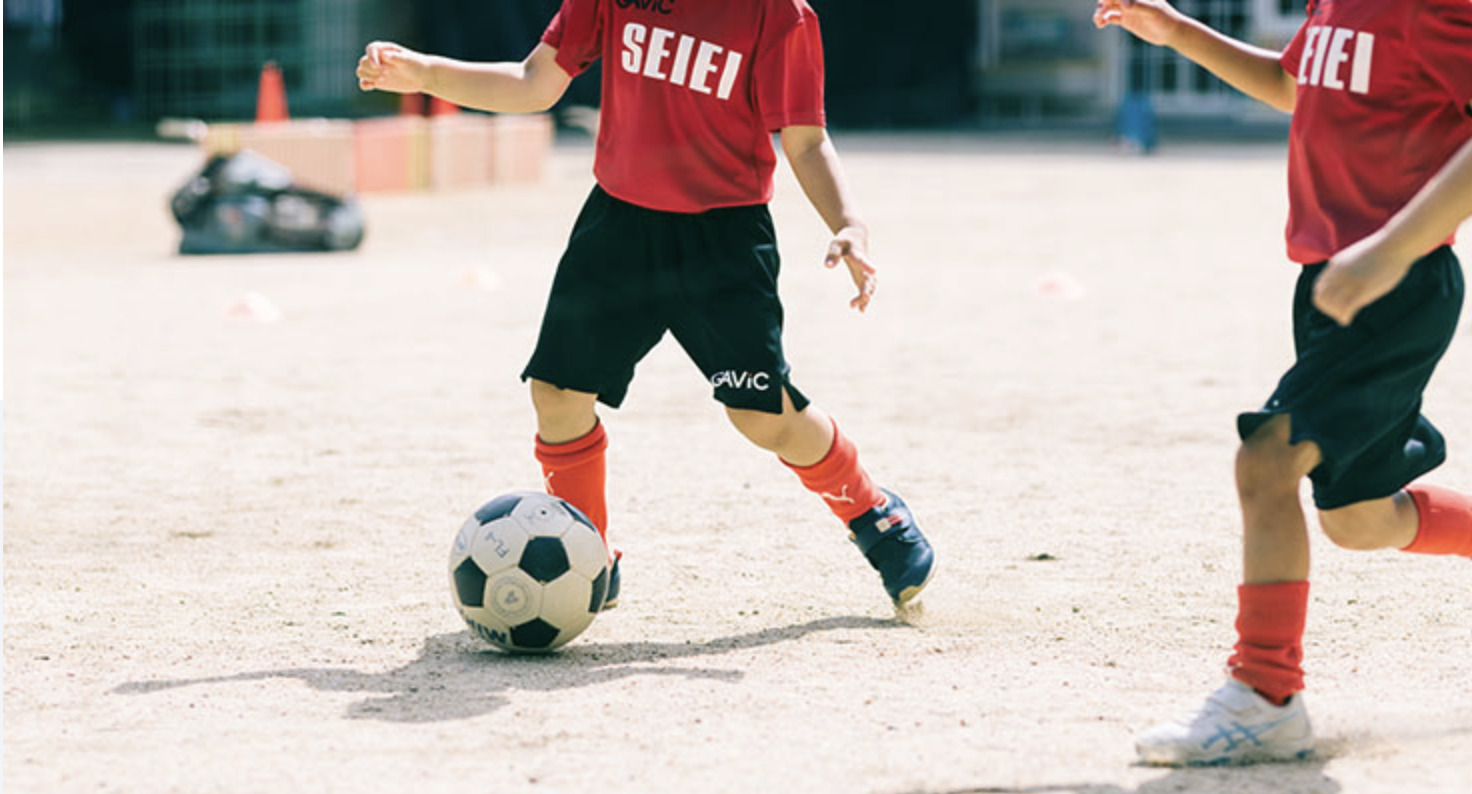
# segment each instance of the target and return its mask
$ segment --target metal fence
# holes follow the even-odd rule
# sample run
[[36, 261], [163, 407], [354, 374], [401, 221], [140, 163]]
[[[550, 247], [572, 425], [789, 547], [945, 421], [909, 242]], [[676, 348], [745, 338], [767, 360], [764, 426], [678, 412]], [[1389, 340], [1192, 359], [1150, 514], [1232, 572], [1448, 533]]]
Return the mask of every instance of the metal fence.
[[[262, 67], [270, 60], [282, 67], [291, 116], [361, 116], [392, 112], [394, 98], [358, 92], [352, 72], [365, 41], [386, 37], [414, 47], [475, 60], [517, 59], [529, 49], [562, 0], [5, 0], [5, 131], [9, 133], [55, 125], [142, 125], [169, 115], [216, 121], [252, 118]], [[1090, 5], [1074, 0], [934, 0], [922, 14], [888, 0], [809, 0], [824, 19], [830, 118], [839, 125], [885, 127], [1014, 122], [1067, 116], [1106, 120], [1124, 94], [1148, 95], [1161, 115], [1228, 119], [1249, 116], [1257, 106], [1178, 55], [1117, 33], [1099, 34], [1089, 22]], [[1225, 32], [1270, 47], [1281, 46], [1303, 21], [1302, 0], [1177, 0], [1180, 8]], [[595, 73], [574, 82], [569, 102], [596, 104], [598, 89]]]
[[370, 32], [368, 22], [381, 19], [378, 3], [355, 0], [140, 0], [133, 19], [134, 55], [134, 97], [142, 117], [181, 115], [218, 119], [237, 119], [253, 117], [260, 72], [265, 63], [272, 60], [281, 67], [292, 115], [346, 115], [360, 99], [352, 69]]
[[[1250, 114], [1260, 109], [1257, 103], [1229, 86], [1201, 67], [1168, 49], [1152, 46], [1132, 37], [1129, 41], [1125, 84], [1129, 92], [1150, 95], [1158, 110], [1165, 114], [1187, 116], [1225, 116]], [[1232, 37], [1272, 48], [1284, 46], [1304, 19], [1304, 0], [1175, 0], [1179, 10]]]

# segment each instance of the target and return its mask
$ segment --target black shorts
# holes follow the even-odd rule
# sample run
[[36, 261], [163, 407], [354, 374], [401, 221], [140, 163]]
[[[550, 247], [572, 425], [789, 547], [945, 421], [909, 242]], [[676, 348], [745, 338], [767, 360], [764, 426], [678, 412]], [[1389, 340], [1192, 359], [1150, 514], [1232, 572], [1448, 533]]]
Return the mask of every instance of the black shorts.
[[1238, 434], [1244, 440], [1276, 414], [1291, 415], [1291, 443], [1313, 440], [1322, 451], [1322, 461], [1310, 474], [1316, 507], [1326, 510], [1391, 495], [1446, 460], [1443, 436], [1421, 413], [1423, 391], [1455, 333], [1465, 290], [1460, 265], [1450, 247], [1443, 246], [1418, 261], [1395, 290], [1363, 309], [1350, 326], [1344, 328], [1312, 305], [1313, 287], [1325, 264], [1304, 266], [1294, 297], [1294, 334], [1297, 362], [1283, 377], [1266, 405], [1260, 410], [1238, 416]]
[[783, 388], [800, 411], [809, 401], [791, 385], [781, 342], [783, 311], [778, 295], [779, 260], [772, 218], [765, 205], [722, 208], [695, 214], [656, 211], [624, 202], [595, 187], [579, 216], [555, 276], [535, 351], [521, 376], [594, 395], [613, 408], [622, 404], [637, 363], [670, 331], [714, 389], [714, 397], [728, 407], [781, 413]]

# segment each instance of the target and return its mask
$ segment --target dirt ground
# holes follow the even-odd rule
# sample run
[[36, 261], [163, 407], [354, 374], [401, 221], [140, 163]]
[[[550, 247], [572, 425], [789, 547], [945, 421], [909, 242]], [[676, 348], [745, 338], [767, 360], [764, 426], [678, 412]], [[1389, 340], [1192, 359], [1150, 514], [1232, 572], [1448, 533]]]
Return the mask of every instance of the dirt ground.
[[[785, 173], [775, 200], [795, 383], [838, 418], [879, 480], [905, 494], [937, 547], [941, 566], [919, 616], [900, 622], [840, 527], [788, 471], [730, 429], [700, 376], [668, 339], [641, 367], [624, 409], [609, 412], [611, 533], [626, 551], [622, 604], [561, 653], [544, 659], [500, 656], [465, 631], [450, 606], [445, 560], [453, 533], [472, 509], [497, 492], [539, 487], [530, 403], [516, 376], [531, 348], [554, 264], [591, 179], [586, 142], [560, 144], [545, 185], [448, 194], [368, 197], [368, 241], [349, 255], [179, 259], [165, 198], [198, 164], [192, 148], [168, 145], [29, 145], [4, 148], [4, 787], [7, 792], [787, 792], [1137, 794], [1176, 792], [1465, 793], [1472, 789], [1472, 572], [1466, 560], [1341, 552], [1316, 533], [1307, 669], [1321, 755], [1309, 764], [1175, 772], [1133, 766], [1132, 733], [1194, 705], [1217, 685], [1232, 636], [1240, 538], [1231, 473], [1235, 412], [1261, 403], [1290, 359], [1289, 303], [1295, 271], [1283, 258], [1284, 169], [1282, 145], [1169, 144], [1156, 158], [1121, 158], [1104, 143], [837, 135], [854, 187], [870, 218], [882, 285], [867, 316], [848, 310], [848, 279], [820, 267], [825, 231]], [[1464, 328], [1427, 396], [1427, 412], [1445, 431], [1454, 455], [1431, 481], [1472, 488], [1472, 344]]]

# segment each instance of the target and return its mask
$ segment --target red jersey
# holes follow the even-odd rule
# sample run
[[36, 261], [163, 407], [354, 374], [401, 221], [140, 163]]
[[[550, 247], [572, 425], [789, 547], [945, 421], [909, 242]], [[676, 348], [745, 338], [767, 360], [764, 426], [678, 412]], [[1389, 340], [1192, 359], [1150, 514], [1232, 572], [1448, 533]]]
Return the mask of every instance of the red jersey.
[[1472, 135], [1468, 106], [1472, 99], [1472, 0], [1309, 0], [1309, 18], [1282, 55], [1281, 65], [1299, 80], [1289, 142], [1289, 219], [1287, 228], [1288, 256], [1301, 264], [1320, 262], [1375, 231], [1401, 209]]
[[593, 171], [600, 185], [612, 196], [650, 209], [691, 213], [721, 207], [767, 203], [772, 197], [776, 157], [770, 133], [792, 125], [824, 125], [822, 48], [817, 17], [804, 0], [565, 0], [541, 40], [557, 50], [556, 62], [574, 77], [604, 55], [601, 117]]

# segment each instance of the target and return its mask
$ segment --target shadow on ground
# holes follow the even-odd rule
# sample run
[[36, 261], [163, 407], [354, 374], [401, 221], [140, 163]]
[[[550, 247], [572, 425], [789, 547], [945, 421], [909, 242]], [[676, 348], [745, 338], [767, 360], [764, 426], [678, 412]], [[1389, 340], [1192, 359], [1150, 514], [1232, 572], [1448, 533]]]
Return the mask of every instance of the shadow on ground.
[[368, 694], [368, 698], [350, 705], [347, 717], [402, 722], [433, 722], [471, 718], [490, 713], [507, 704], [506, 693], [513, 691], [552, 691], [599, 685], [627, 677], [664, 676], [736, 683], [745, 675], [741, 670], [664, 664], [671, 661], [716, 656], [800, 639], [811, 634], [840, 630], [891, 629], [905, 626], [901, 621], [845, 615], [698, 642], [678, 643], [584, 643], [547, 656], [512, 656], [491, 649], [465, 631], [427, 637], [417, 658], [402, 667], [374, 674], [339, 668], [285, 668], [188, 679], [127, 682], [112, 689], [112, 694], [149, 694], [184, 687], [285, 678], [298, 680], [316, 690]]
[[1194, 792], [1218, 794], [1225, 792], [1249, 794], [1338, 794], [1343, 790], [1339, 783], [1325, 774], [1324, 769], [1330, 758], [1317, 756], [1304, 762], [1248, 766], [1174, 769], [1163, 775], [1132, 788], [1111, 784], [1076, 784], [1010, 787], [985, 787], [904, 792], [904, 794], [1190, 794]]

